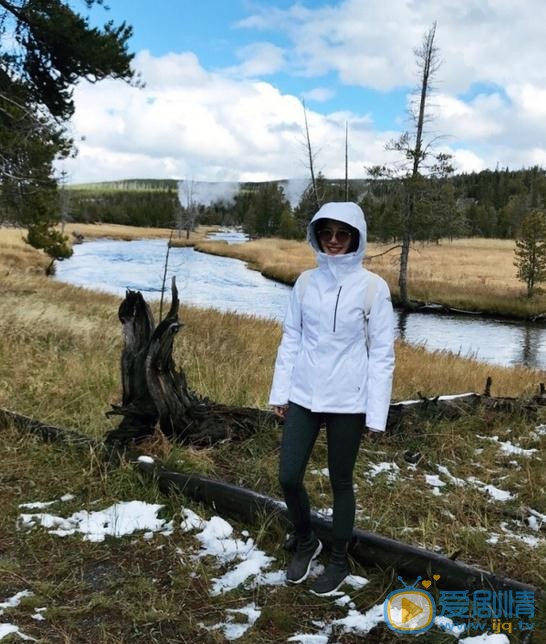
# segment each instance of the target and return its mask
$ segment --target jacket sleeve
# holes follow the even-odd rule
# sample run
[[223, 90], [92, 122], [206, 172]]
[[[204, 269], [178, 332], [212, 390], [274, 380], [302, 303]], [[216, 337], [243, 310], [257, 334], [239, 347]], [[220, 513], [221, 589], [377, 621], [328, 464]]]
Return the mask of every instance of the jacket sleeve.
[[278, 349], [271, 391], [270, 390], [269, 405], [280, 406], [288, 403], [289, 391], [295, 361], [301, 346], [302, 326], [301, 303], [301, 291], [302, 281], [300, 276], [293, 287], [283, 325], [283, 336]]
[[366, 426], [371, 429], [377, 431], [384, 431], [390, 406], [394, 365], [394, 314], [389, 289], [385, 281], [380, 279], [375, 298], [369, 315], [367, 332], [368, 340], [368, 362]]

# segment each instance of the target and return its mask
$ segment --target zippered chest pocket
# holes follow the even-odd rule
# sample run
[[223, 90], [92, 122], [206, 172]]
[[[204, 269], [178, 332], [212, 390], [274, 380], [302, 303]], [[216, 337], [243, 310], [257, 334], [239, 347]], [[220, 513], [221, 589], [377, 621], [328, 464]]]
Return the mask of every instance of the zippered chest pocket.
[[330, 332], [340, 338], [348, 338], [357, 341], [365, 338], [365, 326], [366, 322], [363, 308], [358, 296], [352, 296], [351, 291], [339, 286], [332, 304], [331, 321]]

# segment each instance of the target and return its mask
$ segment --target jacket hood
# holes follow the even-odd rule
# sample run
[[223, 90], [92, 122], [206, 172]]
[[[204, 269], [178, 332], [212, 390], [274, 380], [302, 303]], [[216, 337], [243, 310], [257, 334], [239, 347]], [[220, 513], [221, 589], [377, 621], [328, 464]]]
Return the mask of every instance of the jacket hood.
[[[328, 267], [336, 279], [340, 281], [344, 273], [357, 267], [361, 267], [365, 252], [367, 239], [365, 218], [362, 210], [355, 202], [330, 202], [323, 205], [313, 217], [307, 229], [307, 240], [316, 253], [319, 267]], [[342, 222], [357, 230], [359, 235], [359, 241], [356, 251], [336, 256], [329, 256], [321, 250], [316, 235], [316, 224], [321, 219], [330, 219]]]

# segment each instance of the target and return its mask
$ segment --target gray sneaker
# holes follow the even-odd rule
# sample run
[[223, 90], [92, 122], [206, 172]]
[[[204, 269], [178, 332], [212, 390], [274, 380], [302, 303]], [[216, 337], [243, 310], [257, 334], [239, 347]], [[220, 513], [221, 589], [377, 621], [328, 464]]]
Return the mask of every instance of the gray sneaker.
[[320, 553], [323, 547], [321, 542], [314, 534], [304, 541], [298, 541], [296, 552], [289, 563], [286, 574], [288, 582], [292, 584], [298, 584], [304, 581], [308, 576], [312, 562]]
[[329, 596], [337, 594], [338, 590], [345, 580], [348, 575], [350, 575], [350, 570], [347, 561], [335, 561], [330, 560], [325, 570], [315, 581], [310, 589], [313, 594], [320, 596]]

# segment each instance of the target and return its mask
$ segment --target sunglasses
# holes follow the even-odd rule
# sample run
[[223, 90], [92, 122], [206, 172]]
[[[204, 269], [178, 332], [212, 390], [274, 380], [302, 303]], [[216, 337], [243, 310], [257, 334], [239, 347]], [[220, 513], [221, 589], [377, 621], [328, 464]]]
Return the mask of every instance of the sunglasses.
[[332, 230], [328, 228], [324, 228], [317, 231], [317, 235], [321, 242], [330, 242], [335, 238], [339, 243], [343, 244], [350, 240], [351, 236], [351, 231], [346, 229]]

